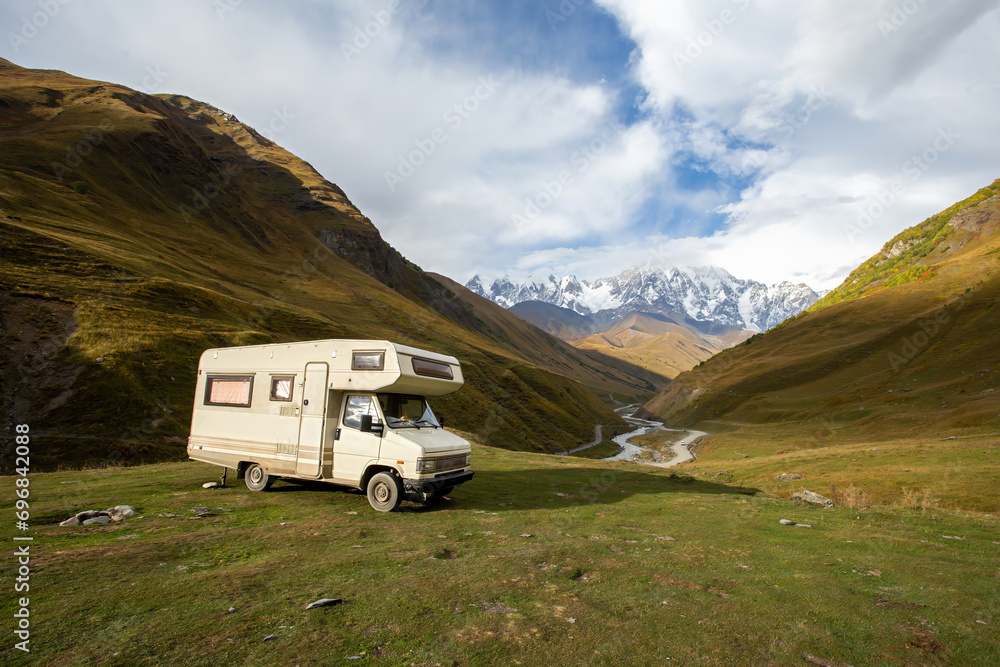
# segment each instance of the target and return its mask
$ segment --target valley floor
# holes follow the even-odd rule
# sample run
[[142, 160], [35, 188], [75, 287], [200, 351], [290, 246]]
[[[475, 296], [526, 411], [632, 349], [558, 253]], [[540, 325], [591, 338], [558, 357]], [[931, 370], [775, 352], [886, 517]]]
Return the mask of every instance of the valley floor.
[[[109, 665], [327, 664], [351, 660], [350, 664], [489, 665], [646, 665], [802, 664], [803, 655], [846, 664], [998, 664], [1000, 523], [994, 515], [937, 507], [923, 509], [805, 508], [764, 493], [714, 473], [691, 476], [652, 467], [505, 451], [474, 445], [475, 479], [454, 492], [451, 501], [425, 506], [405, 503], [401, 512], [376, 514], [361, 493], [278, 481], [270, 493], [251, 493], [241, 486], [204, 490], [200, 484], [217, 478], [217, 468], [191, 462], [31, 475], [30, 543], [31, 656], [7, 648], [6, 664]], [[141, 516], [108, 526], [57, 527], [55, 523], [82, 509], [102, 509], [119, 504], [135, 505]], [[15, 603], [11, 584], [0, 598], [0, 614], [11, 620]], [[306, 605], [320, 598], [341, 598], [341, 605], [307, 610]], [[812, 529], [780, 525], [782, 519], [812, 525]], [[3, 477], [0, 488], [15, 489], [14, 477]]]

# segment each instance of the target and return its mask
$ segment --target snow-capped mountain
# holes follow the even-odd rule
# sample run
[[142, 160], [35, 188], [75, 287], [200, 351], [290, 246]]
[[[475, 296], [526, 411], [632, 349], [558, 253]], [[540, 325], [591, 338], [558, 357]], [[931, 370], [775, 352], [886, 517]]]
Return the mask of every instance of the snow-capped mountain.
[[583, 315], [598, 316], [602, 319], [620, 319], [634, 312], [652, 312], [702, 323], [712, 323], [755, 331], [765, 331], [808, 307], [820, 297], [805, 284], [795, 285], [787, 281], [771, 286], [752, 280], [738, 279], [720, 267], [694, 267], [672, 268], [633, 267], [616, 276], [589, 281], [580, 280], [573, 276], [558, 278], [551, 276], [541, 282], [514, 283], [506, 276], [495, 280], [486, 288], [477, 274], [465, 285], [468, 289], [507, 308], [526, 301], [541, 301], [569, 309]]

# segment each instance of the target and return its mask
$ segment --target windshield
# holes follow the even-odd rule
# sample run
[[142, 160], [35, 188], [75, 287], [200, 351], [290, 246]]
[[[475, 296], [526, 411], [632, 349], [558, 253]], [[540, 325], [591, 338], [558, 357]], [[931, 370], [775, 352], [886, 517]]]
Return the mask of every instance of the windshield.
[[395, 394], [377, 394], [379, 403], [389, 428], [402, 428], [441, 427], [430, 407], [422, 396]]

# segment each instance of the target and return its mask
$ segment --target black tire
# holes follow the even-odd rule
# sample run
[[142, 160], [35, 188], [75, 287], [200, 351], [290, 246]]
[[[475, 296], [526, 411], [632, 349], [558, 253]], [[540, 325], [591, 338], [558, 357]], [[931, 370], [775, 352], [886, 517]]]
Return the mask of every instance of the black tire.
[[372, 508], [381, 512], [390, 512], [396, 509], [402, 500], [403, 492], [402, 484], [399, 478], [387, 472], [379, 472], [371, 477], [367, 485], [367, 497]]
[[245, 483], [248, 489], [252, 491], [267, 491], [274, 481], [274, 477], [267, 474], [259, 464], [255, 463], [251, 463], [245, 470]]

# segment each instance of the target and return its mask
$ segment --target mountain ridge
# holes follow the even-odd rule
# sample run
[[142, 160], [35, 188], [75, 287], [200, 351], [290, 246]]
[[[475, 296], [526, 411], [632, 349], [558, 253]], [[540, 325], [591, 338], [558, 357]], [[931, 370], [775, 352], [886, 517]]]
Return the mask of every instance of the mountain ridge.
[[637, 267], [624, 270], [615, 276], [586, 281], [571, 275], [557, 278], [552, 274], [543, 282], [534, 281], [518, 284], [505, 277], [494, 279], [487, 288], [478, 274], [467, 282], [466, 288], [509, 309], [525, 301], [540, 301], [571, 310], [581, 315], [594, 317], [606, 325], [637, 312], [656, 313], [682, 319], [697, 327], [712, 323], [759, 332], [769, 329], [813, 304], [820, 297], [805, 284], [794, 285], [787, 281], [770, 286], [751, 280], [739, 280], [720, 267]]

